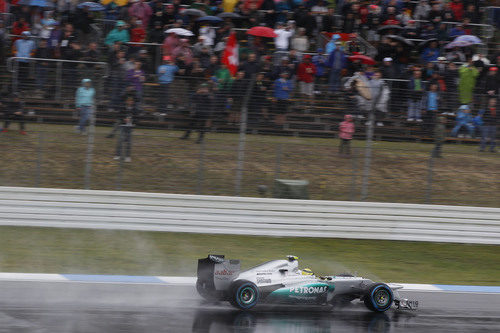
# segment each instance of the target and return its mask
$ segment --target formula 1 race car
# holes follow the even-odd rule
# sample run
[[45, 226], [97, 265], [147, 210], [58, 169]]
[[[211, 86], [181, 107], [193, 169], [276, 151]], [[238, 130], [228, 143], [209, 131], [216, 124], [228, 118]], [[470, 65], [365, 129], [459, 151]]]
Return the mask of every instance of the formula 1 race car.
[[405, 309], [412, 310], [418, 308], [418, 301], [411, 301], [401, 298], [396, 290], [403, 286], [381, 283], [376, 283], [368, 279], [347, 274], [332, 276], [317, 277], [310, 269], [300, 270], [298, 266], [298, 257], [288, 255], [286, 260], [273, 260], [244, 271], [240, 271], [240, 260], [228, 260], [222, 255], [211, 255], [198, 261], [196, 289], [201, 296], [210, 301], [229, 301], [233, 306], [244, 310], [249, 309], [260, 303], [283, 304], [340, 305], [345, 305], [356, 299], [363, 301], [367, 308], [375, 312], [383, 312], [391, 308], [393, 304], [398, 309]]

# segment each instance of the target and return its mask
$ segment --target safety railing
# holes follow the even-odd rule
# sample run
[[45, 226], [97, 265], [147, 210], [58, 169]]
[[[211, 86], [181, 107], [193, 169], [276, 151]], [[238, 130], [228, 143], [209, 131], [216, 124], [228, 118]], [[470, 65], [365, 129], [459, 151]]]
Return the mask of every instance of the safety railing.
[[[97, 62], [39, 58], [19, 57], [12, 57], [7, 59], [7, 70], [12, 73], [12, 92], [16, 93], [21, 89], [33, 87], [36, 89], [47, 89], [46, 83], [53, 92], [56, 100], [61, 98], [63, 89], [68, 88], [72, 89], [79, 84], [79, 80], [84, 78], [83, 76], [90, 78], [98, 78], [103, 79], [108, 77], [109, 73], [108, 63], [102, 62]], [[76, 66], [86, 66], [80, 70], [76, 70]], [[100, 88], [98, 92], [103, 91]], [[95, 81], [101, 82], [100, 79]]]
[[16, 226], [157, 231], [295, 237], [317, 237], [412, 241], [469, 243], [474, 244], [500, 244], [500, 209], [476, 207], [333, 201], [298, 200], [204, 196], [129, 192], [0, 187], [0, 225]]

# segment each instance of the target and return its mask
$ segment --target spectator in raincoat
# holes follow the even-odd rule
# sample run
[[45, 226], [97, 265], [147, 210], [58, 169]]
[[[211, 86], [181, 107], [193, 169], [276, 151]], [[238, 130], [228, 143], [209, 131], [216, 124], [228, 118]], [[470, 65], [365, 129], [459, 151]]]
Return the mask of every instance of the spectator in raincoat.
[[479, 70], [473, 65], [472, 59], [469, 59], [468, 63], [461, 66], [459, 70], [459, 82], [458, 86], [460, 103], [463, 104], [471, 104], [473, 97], [473, 91], [475, 87], [477, 78], [479, 74]]
[[341, 79], [341, 72], [346, 66], [347, 58], [344, 52], [340, 46], [339, 48], [339, 41], [337, 46], [334, 51], [330, 53], [327, 64], [330, 69], [329, 83], [330, 85], [330, 91], [335, 92], [340, 91]]
[[348, 114], [344, 116], [344, 121], [341, 122], [339, 126], [339, 135], [340, 141], [339, 150], [339, 154], [343, 154], [350, 155], [350, 143], [353, 137], [355, 130], [355, 126], [353, 120], [353, 116]]
[[467, 129], [468, 133], [468, 137], [470, 138], [473, 136], [474, 132], [473, 118], [470, 112], [470, 109], [468, 105], [461, 105], [457, 113], [456, 120], [456, 124], [451, 133], [452, 136], [456, 137], [461, 128], [464, 127]]
[[126, 28], [126, 24], [125, 22], [120, 20], [119, 22], [118, 20], [114, 29], [110, 31], [105, 40], [105, 44], [111, 47], [116, 42], [128, 43], [130, 40], [130, 36], [128, 31]]
[[336, 42], [341, 38], [340, 35], [336, 34], [334, 34], [331, 39], [326, 45], [326, 49], [325, 53], [328, 55], [329, 55], [337, 48], [337, 44]]
[[144, 0], [139, 0], [134, 3], [134, 4], [130, 6], [128, 12], [130, 17], [135, 17], [141, 20], [142, 25], [144, 29], [148, 28], [149, 21], [152, 15], [152, 10], [149, 4], [145, 3]]

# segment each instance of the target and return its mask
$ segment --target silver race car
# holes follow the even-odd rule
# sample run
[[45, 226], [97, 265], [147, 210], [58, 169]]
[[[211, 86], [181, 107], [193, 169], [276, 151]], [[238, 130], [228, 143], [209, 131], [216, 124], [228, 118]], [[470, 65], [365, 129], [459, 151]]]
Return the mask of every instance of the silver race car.
[[297, 256], [287, 256], [287, 260], [273, 260], [244, 271], [240, 271], [240, 260], [228, 260], [222, 255], [209, 255], [208, 258], [198, 259], [197, 280], [196, 287], [199, 294], [204, 298], [210, 301], [228, 301], [234, 306], [240, 309], [249, 309], [260, 303], [285, 304], [338, 305], [347, 304], [356, 299], [363, 301], [367, 308], [375, 312], [383, 312], [391, 308], [393, 304], [398, 309], [407, 309], [412, 310], [418, 308], [418, 301], [411, 301], [401, 298], [396, 290], [403, 286], [381, 283], [376, 283], [368, 279], [347, 274], [332, 276], [317, 276], [309, 269], [299, 269]]

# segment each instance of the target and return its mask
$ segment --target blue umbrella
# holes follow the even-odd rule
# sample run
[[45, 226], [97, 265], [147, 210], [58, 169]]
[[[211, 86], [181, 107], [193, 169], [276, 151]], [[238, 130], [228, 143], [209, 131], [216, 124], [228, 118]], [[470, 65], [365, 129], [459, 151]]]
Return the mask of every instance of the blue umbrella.
[[22, 0], [18, 2], [18, 4], [23, 5], [46, 8], [53, 7], [54, 7], [54, 4], [52, 2], [45, 0]]
[[99, 3], [93, 2], [87, 1], [89, 2], [85, 2], [81, 3], [76, 7], [78, 8], [82, 8], [86, 7], [90, 10], [88, 11], [101, 11], [105, 10], [105, 7]]
[[482, 41], [477, 37], [473, 35], [461, 35], [463, 36], [459, 36], [454, 39], [454, 42], [466, 42], [470, 44], [482, 44]]
[[203, 21], [215, 23], [219, 22], [223, 22], [223, 19], [219, 18], [221, 17], [211, 16], [204, 16], [199, 18], [195, 21]]

